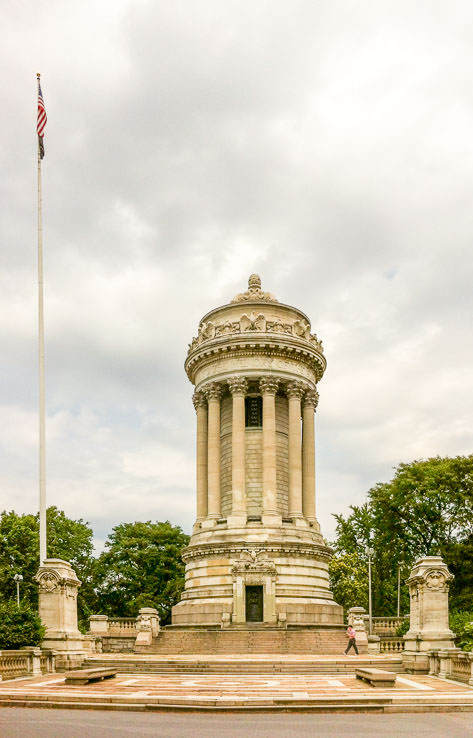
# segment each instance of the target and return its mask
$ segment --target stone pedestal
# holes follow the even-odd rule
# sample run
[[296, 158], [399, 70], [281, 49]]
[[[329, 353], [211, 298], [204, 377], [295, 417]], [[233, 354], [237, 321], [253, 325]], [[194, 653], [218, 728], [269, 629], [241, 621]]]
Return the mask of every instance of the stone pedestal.
[[410, 630], [404, 635], [405, 648], [403, 655], [403, 663], [405, 670], [411, 673], [418, 672], [429, 673], [429, 660], [428, 651], [454, 648], [454, 633], [449, 629], [448, 596], [449, 583], [453, 578], [446, 565], [440, 556], [425, 556], [416, 561], [409, 577], [406, 581], [409, 587], [410, 599]]
[[42, 648], [53, 649], [57, 652], [56, 661], [56, 667], [58, 671], [79, 668], [85, 656], [83, 636], [78, 630], [77, 619], [77, 595], [80, 584], [75, 572], [69, 563], [60, 559], [46, 559], [38, 571], [35, 578], [39, 586], [39, 615], [46, 630], [44, 639], [42, 643]]
[[348, 610], [348, 624], [354, 628], [356, 632], [356, 638], [357, 646], [361, 654], [368, 652], [368, 636], [366, 632], [364, 616], [366, 615], [366, 610], [362, 607], [353, 607]]
[[139, 614], [136, 620], [136, 625], [137, 635], [134, 650], [138, 652], [144, 647], [149, 647], [151, 644], [154, 638], [158, 636], [160, 628], [160, 620], [158, 612], [155, 608], [144, 607], [139, 610]]

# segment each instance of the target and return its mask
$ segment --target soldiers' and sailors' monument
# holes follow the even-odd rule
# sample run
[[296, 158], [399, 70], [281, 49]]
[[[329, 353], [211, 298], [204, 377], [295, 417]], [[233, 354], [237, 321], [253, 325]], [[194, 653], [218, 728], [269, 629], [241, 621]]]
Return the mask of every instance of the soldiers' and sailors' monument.
[[197, 417], [197, 514], [190, 543], [185, 551], [186, 579], [181, 601], [173, 608], [172, 625], [186, 627], [255, 624], [297, 626], [340, 626], [343, 621], [343, 608], [334, 602], [327, 569], [332, 550], [324, 542], [316, 514], [314, 417], [318, 401], [317, 385], [327, 367], [321, 343], [311, 329], [310, 320], [300, 309], [280, 303], [273, 295], [262, 290], [260, 276], [252, 274], [246, 291], [235, 296], [228, 304], [213, 309], [200, 320], [197, 337], [191, 342], [184, 368], [195, 389], [193, 399]]

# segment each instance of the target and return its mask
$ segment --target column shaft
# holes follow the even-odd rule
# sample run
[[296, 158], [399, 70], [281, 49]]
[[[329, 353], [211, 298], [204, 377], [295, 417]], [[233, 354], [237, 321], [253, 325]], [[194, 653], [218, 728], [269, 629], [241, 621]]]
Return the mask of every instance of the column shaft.
[[213, 383], [205, 389], [208, 402], [208, 517], [212, 519], [218, 519], [221, 515], [221, 494], [220, 471], [220, 405], [221, 389], [219, 383]]
[[314, 413], [318, 398], [318, 393], [315, 391], [309, 391], [305, 394], [303, 406], [302, 447], [302, 460], [303, 472], [302, 476], [303, 484], [303, 513], [309, 522], [316, 522], [315, 477], [315, 443], [314, 420]]
[[241, 518], [246, 517], [247, 508], [246, 497], [245, 436], [245, 396], [247, 389], [247, 383], [245, 379], [240, 377], [234, 377], [228, 382], [232, 398], [232, 516], [236, 517], [235, 522], [244, 522]]
[[260, 380], [260, 387], [263, 398], [263, 436], [262, 440], [263, 446], [263, 481], [262, 498], [263, 515], [277, 515], [276, 452], [276, 428], [275, 397], [279, 380], [269, 377]]
[[301, 397], [303, 393], [303, 389], [299, 382], [292, 382], [287, 386], [287, 391], [289, 406], [289, 447], [288, 451], [289, 481], [289, 516], [295, 518], [302, 518], [302, 461], [301, 438]]
[[207, 461], [208, 447], [208, 438], [207, 425], [208, 421], [207, 402], [204, 394], [200, 392], [195, 394], [193, 398], [197, 416], [196, 468], [196, 491], [197, 495], [196, 506], [197, 507], [196, 514], [197, 521], [201, 521], [207, 517], [208, 511], [208, 465]]

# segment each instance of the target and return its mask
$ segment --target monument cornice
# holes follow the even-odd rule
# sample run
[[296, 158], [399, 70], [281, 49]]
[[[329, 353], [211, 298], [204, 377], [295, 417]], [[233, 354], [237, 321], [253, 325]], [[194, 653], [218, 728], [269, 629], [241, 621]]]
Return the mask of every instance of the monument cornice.
[[[263, 542], [259, 542], [255, 547], [258, 551], [264, 550], [265, 555], [271, 553], [293, 556], [295, 555], [330, 560], [333, 554], [333, 549], [328, 546], [322, 544], [303, 542], [277, 542], [271, 543]], [[184, 549], [182, 556], [184, 562], [196, 559], [218, 556], [240, 555], [244, 551], [246, 551], [251, 548], [248, 542], [242, 540], [241, 542], [231, 542], [192, 544]]]
[[312, 344], [305, 340], [292, 337], [287, 338], [279, 333], [271, 336], [266, 333], [258, 332], [250, 335], [238, 334], [205, 341], [190, 352], [185, 362], [185, 368], [188, 378], [193, 382], [197, 368], [204, 366], [217, 360], [224, 356], [229, 358], [259, 356], [266, 356], [291, 359], [295, 359], [307, 365], [314, 371], [317, 381], [321, 379], [326, 368], [326, 360], [324, 355]]

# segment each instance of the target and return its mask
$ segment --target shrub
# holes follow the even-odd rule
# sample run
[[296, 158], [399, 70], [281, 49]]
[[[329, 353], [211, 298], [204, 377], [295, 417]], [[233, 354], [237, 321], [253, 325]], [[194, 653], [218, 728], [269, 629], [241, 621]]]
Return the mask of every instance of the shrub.
[[39, 646], [44, 636], [45, 629], [41, 622], [39, 615], [27, 602], [18, 607], [15, 601], [0, 604], [0, 649], [18, 649], [24, 646]]
[[473, 612], [457, 611], [451, 611], [449, 619], [449, 624], [451, 629], [456, 635], [455, 642], [458, 647], [466, 651], [473, 651]]
[[405, 635], [408, 631], [410, 627], [410, 618], [405, 618], [399, 625], [396, 630], [396, 635], [397, 637], [401, 637]]

